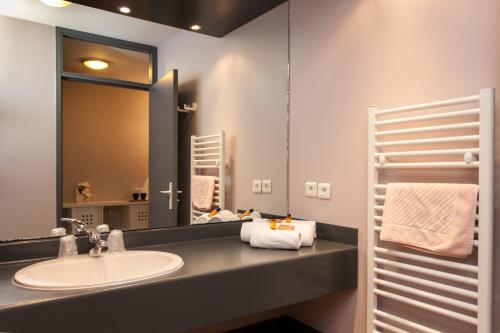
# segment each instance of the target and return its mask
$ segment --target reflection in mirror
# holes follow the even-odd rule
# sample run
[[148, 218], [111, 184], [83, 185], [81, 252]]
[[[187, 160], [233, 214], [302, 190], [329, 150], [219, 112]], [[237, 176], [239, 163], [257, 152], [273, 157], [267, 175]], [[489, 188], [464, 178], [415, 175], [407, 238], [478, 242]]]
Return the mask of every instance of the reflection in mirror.
[[[172, 68], [179, 69], [179, 105], [197, 105], [196, 110], [179, 113], [179, 186], [182, 190], [192, 188], [196, 191], [203, 186], [212, 186], [206, 176], [221, 177], [223, 182], [219, 189], [216, 182], [215, 207], [221, 202], [223, 208], [232, 212], [254, 208], [256, 212], [286, 214], [286, 137], [287, 55], [288, 47], [287, 28], [288, 6], [283, 4], [220, 39], [181, 31], [159, 47], [159, 77]], [[193, 222], [200, 213], [208, 210], [198, 198], [191, 198], [192, 206], [187, 199], [179, 202], [179, 225]], [[270, 179], [270, 186], [254, 193], [252, 184], [254, 180], [261, 183]], [[221, 155], [217, 147], [225, 146]]]
[[63, 37], [63, 71], [69, 73], [74, 73], [125, 81], [144, 83], [151, 83], [150, 70], [150, 54], [147, 52], [141, 52], [97, 43], [69, 37]]
[[[126, 230], [145, 229], [149, 227], [148, 179], [149, 149], [149, 93], [147, 84], [152, 83], [151, 68], [156, 68], [154, 48], [64, 29], [58, 29], [60, 43], [59, 48], [63, 51], [60, 99], [61, 129], [62, 137], [58, 143], [62, 146], [61, 163], [61, 171], [58, 176], [62, 183], [62, 194], [58, 196], [62, 202], [61, 222], [76, 220], [82, 222], [86, 229], [93, 228], [102, 230], [117, 229]], [[63, 229], [72, 233], [83, 232], [70, 224], [64, 223], [50, 233], [59, 235]]]
[[63, 216], [79, 219], [89, 226], [96, 226], [104, 223], [111, 227], [125, 230], [148, 228], [148, 209], [146, 197], [148, 185], [148, 91], [65, 80], [62, 83], [62, 134], [63, 152], [62, 156]]
[[[10, 145], [0, 151], [9, 162], [3, 169], [6, 208], [1, 213], [0, 240], [55, 236], [78, 232], [73, 225], [59, 221], [63, 217], [76, 219], [101, 232], [114, 229], [131, 230], [233, 221], [257, 216], [261, 213], [285, 215], [287, 211], [288, 4], [284, 3], [240, 25], [221, 38], [204, 35], [203, 27], [197, 32], [141, 21], [110, 12], [101, 12], [108, 26], [96, 27], [86, 19], [88, 7], [72, 3], [70, 12], [41, 5], [38, 1], [19, 0], [37, 8], [44, 17], [0, 9], [0, 38], [3, 42], [0, 83], [8, 92], [1, 95], [2, 131]], [[118, 24], [128, 19], [131, 26]], [[8, 77], [26, 78], [22, 80], [12, 80]], [[16, 17], [2, 16], [5, 12]]]

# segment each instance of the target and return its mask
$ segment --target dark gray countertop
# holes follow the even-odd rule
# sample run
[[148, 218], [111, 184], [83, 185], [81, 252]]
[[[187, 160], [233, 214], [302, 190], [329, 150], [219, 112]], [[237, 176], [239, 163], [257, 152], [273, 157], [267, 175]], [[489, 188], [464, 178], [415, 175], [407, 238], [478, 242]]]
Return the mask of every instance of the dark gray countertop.
[[[238, 237], [233, 236], [199, 241], [192, 241], [161, 245], [136, 248], [174, 253], [182, 257], [184, 262], [183, 268], [164, 277], [135, 284], [147, 284], [153, 282], [167, 281], [175, 279], [191, 278], [205, 274], [218, 273], [229, 270], [234, 270], [252, 266], [264, 265], [279, 261], [296, 259], [308, 256], [356, 249], [356, 247], [348, 244], [337, 243], [319, 239], [312, 248], [303, 247], [299, 251], [287, 250], [275, 250], [255, 249], [240, 241]], [[108, 289], [118, 289], [124, 287], [101, 288], [91, 289], [84, 291], [41, 291], [25, 289], [10, 283], [15, 271], [39, 261], [27, 261], [22, 263], [0, 264], [0, 310], [6, 307], [19, 306], [27, 303], [40, 302], [78, 294], [93, 293], [98, 293]]]
[[[181, 332], [254, 313], [292, 304], [338, 291], [355, 288], [357, 276], [357, 246], [320, 239], [310, 248], [302, 248], [298, 251], [255, 249], [240, 241], [238, 236], [231, 236], [133, 248], [171, 252], [183, 257], [184, 267], [170, 275], [145, 282], [110, 288], [102, 288], [83, 291], [36, 291], [20, 288], [11, 283], [12, 276], [17, 270], [35, 262], [31, 261], [0, 264], [0, 331], [29, 332], [35, 330], [39, 332], [53, 332], [66, 331], [71, 324], [71, 333], [95, 331], [97, 326], [103, 331], [124, 332]], [[88, 320], [82, 320], [81, 314], [85, 314]]]

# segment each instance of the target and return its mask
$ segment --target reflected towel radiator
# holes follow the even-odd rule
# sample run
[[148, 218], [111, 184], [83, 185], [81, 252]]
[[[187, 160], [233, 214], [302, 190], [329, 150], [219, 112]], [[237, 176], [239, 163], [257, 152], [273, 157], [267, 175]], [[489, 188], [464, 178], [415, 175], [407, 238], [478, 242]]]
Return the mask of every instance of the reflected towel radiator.
[[[216, 177], [213, 206], [209, 211], [215, 208], [225, 209], [225, 134], [223, 130], [219, 134], [203, 136], [191, 136], [191, 178], [195, 175], [199, 175], [203, 174], [208, 175], [212, 175]], [[194, 209], [192, 202], [192, 191], [191, 194], [191, 201], [190, 205], [191, 209], [191, 225], [195, 220], [196, 218], [206, 212]]]
[[[367, 260], [368, 289], [367, 312], [368, 317], [367, 332], [474, 332], [491, 333], [492, 307], [493, 182], [494, 144], [494, 89], [481, 89], [479, 95], [435, 102], [387, 109], [369, 108], [369, 134]], [[474, 251], [470, 258], [459, 260], [415, 251], [379, 240], [382, 218], [385, 189], [388, 182], [477, 182], [479, 186], [479, 206], [475, 230]]]

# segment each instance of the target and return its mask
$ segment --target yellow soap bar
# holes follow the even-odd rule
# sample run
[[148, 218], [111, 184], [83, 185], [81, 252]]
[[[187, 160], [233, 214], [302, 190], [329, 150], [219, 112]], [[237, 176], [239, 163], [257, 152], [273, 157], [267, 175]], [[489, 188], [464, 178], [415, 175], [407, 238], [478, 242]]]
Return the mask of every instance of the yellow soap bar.
[[282, 224], [276, 229], [281, 230], [291, 230], [291, 231], [295, 230], [295, 227], [292, 225], [284, 225]]

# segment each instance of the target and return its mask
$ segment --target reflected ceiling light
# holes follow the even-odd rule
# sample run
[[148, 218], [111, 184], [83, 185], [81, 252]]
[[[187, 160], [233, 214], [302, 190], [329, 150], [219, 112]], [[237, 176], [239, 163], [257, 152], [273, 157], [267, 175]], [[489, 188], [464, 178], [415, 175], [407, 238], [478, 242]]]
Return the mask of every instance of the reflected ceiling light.
[[190, 29], [194, 31], [197, 31], [201, 29], [201, 26], [197, 24], [195, 24], [191, 26]]
[[83, 61], [84, 66], [94, 70], [101, 70], [106, 69], [109, 65], [109, 63], [105, 61], [96, 59], [88, 59]]
[[122, 13], [124, 14], [128, 14], [132, 11], [131, 10], [129, 7], [125, 6], [121, 6], [117, 8], [119, 9], [118, 10]]
[[60, 0], [39, 0], [46, 5], [59, 8], [66, 7], [72, 4], [70, 1]]

